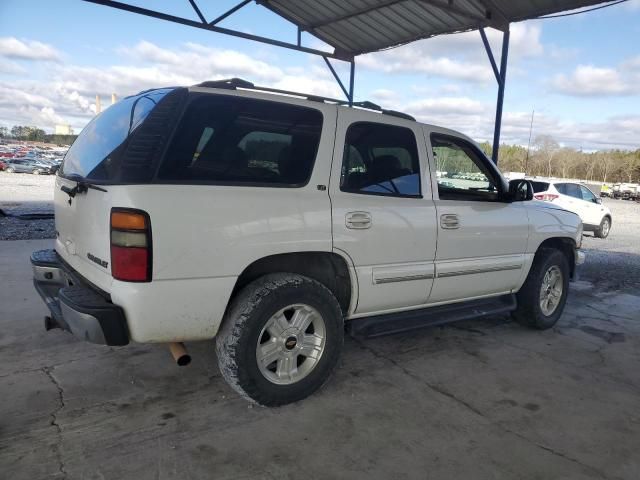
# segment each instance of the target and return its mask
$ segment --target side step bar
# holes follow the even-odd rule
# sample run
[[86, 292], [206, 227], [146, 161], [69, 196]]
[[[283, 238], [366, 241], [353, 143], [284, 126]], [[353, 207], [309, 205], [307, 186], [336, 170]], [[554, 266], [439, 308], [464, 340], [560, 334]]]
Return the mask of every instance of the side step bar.
[[346, 324], [347, 333], [358, 338], [371, 338], [386, 335], [405, 332], [421, 328], [483, 317], [506, 314], [516, 309], [516, 299], [514, 294], [504, 295], [503, 296], [419, 309], [370, 317], [353, 319]]

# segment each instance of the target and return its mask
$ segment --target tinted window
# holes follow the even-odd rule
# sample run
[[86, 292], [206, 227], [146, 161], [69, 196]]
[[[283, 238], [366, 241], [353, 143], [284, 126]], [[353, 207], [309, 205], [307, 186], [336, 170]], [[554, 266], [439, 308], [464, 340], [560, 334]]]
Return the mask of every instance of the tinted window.
[[159, 179], [167, 181], [242, 184], [253, 184], [299, 186], [306, 184], [311, 174], [320, 139], [322, 124], [322, 115], [318, 110], [273, 102], [236, 97], [207, 95], [194, 98], [188, 107], [174, 137], [159, 173]]
[[439, 198], [445, 200], [468, 200], [489, 201], [498, 199], [498, 192], [493, 173], [489, 171], [482, 156], [473, 145], [461, 139], [444, 135], [432, 134], [431, 139], [432, 149], [437, 171]]
[[579, 186], [575, 184], [567, 183], [564, 188], [565, 191], [561, 193], [571, 196], [575, 198], [582, 199], [582, 194]]
[[82, 177], [99, 180], [105, 180], [112, 177], [114, 166], [111, 158], [128, 137], [142, 122], [153, 108], [171, 89], [159, 89], [126, 98], [113, 105], [97, 116], [85, 127], [68, 151], [61, 168], [62, 175], [78, 175]]
[[531, 183], [533, 187], [533, 189], [535, 193], [547, 191], [549, 188], [549, 183], [544, 182], [532, 181]]
[[346, 134], [341, 175], [341, 190], [356, 193], [398, 196], [409, 196], [414, 197], [420, 195], [420, 171], [416, 140], [414, 134], [410, 129], [406, 128], [374, 123], [360, 122], [351, 125]]

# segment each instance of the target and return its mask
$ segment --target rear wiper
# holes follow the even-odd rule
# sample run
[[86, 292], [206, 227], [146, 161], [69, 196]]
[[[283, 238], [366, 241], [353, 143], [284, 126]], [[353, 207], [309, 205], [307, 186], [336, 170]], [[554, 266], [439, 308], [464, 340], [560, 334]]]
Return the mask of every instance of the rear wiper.
[[92, 189], [104, 192], [107, 192], [107, 190], [103, 188], [89, 182], [83, 177], [76, 175], [71, 175], [63, 177], [76, 182], [76, 186], [72, 188], [65, 186], [66, 185], [61, 186], [61, 191], [69, 195], [69, 197], [73, 198], [79, 193], [86, 193], [88, 189]]

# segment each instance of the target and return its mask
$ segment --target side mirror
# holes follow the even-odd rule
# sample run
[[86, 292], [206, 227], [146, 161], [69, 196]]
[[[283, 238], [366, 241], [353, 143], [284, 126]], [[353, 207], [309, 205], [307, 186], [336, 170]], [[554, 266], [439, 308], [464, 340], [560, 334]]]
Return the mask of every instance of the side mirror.
[[509, 191], [508, 196], [510, 201], [514, 202], [517, 201], [528, 201], [532, 200], [534, 195], [533, 186], [529, 180], [521, 179], [514, 179], [509, 182]]
[[598, 197], [594, 198], [594, 203], [598, 204], [602, 204], [602, 199], [600, 198], [596, 198]]

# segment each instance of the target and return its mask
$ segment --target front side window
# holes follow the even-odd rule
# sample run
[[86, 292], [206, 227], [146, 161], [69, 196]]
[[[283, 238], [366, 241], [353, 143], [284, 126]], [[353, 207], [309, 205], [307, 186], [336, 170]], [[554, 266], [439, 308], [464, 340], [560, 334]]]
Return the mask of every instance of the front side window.
[[493, 173], [489, 171], [480, 154], [470, 143], [458, 138], [437, 134], [431, 134], [431, 143], [437, 171], [439, 198], [443, 200], [460, 200], [493, 201], [497, 200], [499, 194]]
[[580, 187], [582, 198], [584, 200], [590, 202], [595, 202], [596, 198], [594, 194], [587, 187], [581, 186]]
[[195, 97], [188, 106], [167, 153], [158, 175], [159, 181], [176, 181], [190, 183], [216, 183], [240, 185], [287, 186], [301, 186], [307, 183], [310, 177], [319, 144], [323, 118], [321, 112], [314, 109], [267, 101], [229, 96], [206, 95]]
[[416, 139], [413, 131], [407, 128], [369, 122], [359, 122], [351, 125], [346, 132], [340, 187], [342, 191], [354, 193], [406, 197], [419, 197], [421, 193], [420, 187], [420, 170]]

